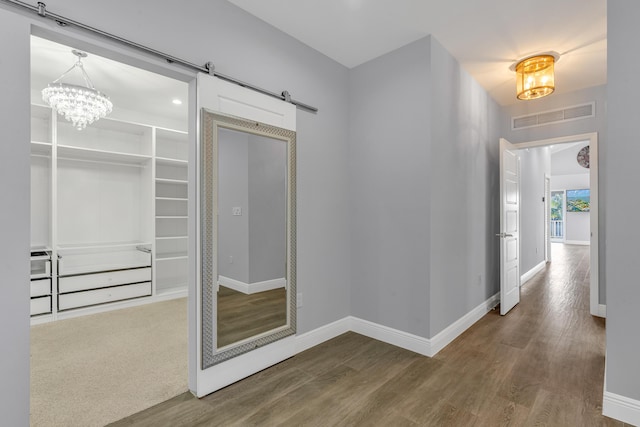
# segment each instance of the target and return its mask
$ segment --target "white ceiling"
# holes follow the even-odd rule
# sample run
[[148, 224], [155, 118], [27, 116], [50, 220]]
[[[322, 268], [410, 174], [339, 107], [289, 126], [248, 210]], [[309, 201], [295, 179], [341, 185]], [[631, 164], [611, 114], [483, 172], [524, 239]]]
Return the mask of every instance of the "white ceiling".
[[[187, 129], [188, 105], [188, 84], [183, 82], [89, 53], [88, 57], [82, 60], [85, 69], [96, 89], [109, 96], [114, 105], [112, 117], [183, 130]], [[31, 41], [31, 81], [32, 103], [44, 105], [41, 96], [41, 90], [64, 73], [76, 62], [77, 58], [71, 52], [73, 47], [67, 46], [44, 39], [32, 36]], [[86, 86], [79, 71], [74, 69], [62, 82]], [[182, 105], [176, 105], [171, 102], [176, 98], [182, 101]]]
[[434, 36], [489, 93], [501, 106], [516, 103], [514, 73], [508, 69], [518, 59], [540, 52], [555, 51], [562, 55], [556, 67], [556, 92], [561, 93], [606, 83], [606, 0], [542, 0], [530, 1], [508, 0], [229, 0], [229, 1], [342, 64], [351, 68], [430, 34]]

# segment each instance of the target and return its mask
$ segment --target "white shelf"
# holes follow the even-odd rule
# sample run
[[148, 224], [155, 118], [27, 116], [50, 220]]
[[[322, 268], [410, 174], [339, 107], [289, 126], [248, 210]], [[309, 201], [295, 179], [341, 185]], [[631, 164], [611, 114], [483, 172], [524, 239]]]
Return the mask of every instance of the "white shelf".
[[169, 236], [167, 237], [156, 237], [156, 240], [177, 240], [186, 239], [189, 237], [187, 236]]
[[90, 149], [64, 145], [57, 145], [59, 158], [74, 160], [84, 160], [102, 162], [135, 165], [143, 165], [151, 159], [151, 156], [118, 152], [114, 152], [95, 149]]
[[156, 257], [156, 261], [168, 261], [173, 260], [186, 259], [188, 258], [187, 253], [183, 252], [177, 252], [175, 253], [169, 253], [157, 254]]
[[48, 142], [35, 141], [31, 141], [31, 155], [40, 155], [49, 157], [51, 156], [52, 148], [52, 144]]
[[185, 166], [185, 168], [188, 164], [188, 161], [186, 160], [172, 158], [160, 157], [156, 157], [156, 163], [160, 164], [169, 165], [174, 165]]
[[163, 197], [156, 197], [156, 200], [174, 201], [184, 201], [184, 202], [188, 201], [188, 198], [181, 198]]
[[182, 185], [183, 183], [184, 185], [188, 184], [188, 180], [184, 180], [170, 179], [164, 178], [156, 178], [156, 182], [159, 183], [178, 184]]
[[156, 219], [188, 219], [188, 216], [156, 216]]

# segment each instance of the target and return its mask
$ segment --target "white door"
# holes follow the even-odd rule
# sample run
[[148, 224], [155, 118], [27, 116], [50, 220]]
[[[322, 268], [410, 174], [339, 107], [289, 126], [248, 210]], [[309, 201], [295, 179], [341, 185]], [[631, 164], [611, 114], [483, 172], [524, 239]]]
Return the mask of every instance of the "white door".
[[520, 215], [519, 210], [520, 190], [519, 161], [515, 146], [504, 139], [500, 139], [500, 231], [498, 235], [500, 242], [500, 314], [504, 315], [520, 302], [520, 261], [519, 254], [520, 248], [519, 231]]
[[[206, 395], [295, 355], [295, 336], [287, 337], [269, 345], [261, 347], [207, 368], [203, 368], [203, 355], [217, 351], [217, 332], [215, 299], [211, 295], [212, 289], [203, 289], [200, 272], [204, 262], [200, 248], [200, 223], [202, 219], [199, 207], [199, 196], [202, 183], [199, 169], [194, 171], [191, 180], [197, 184], [192, 189], [188, 200], [198, 200], [189, 207], [195, 211], [188, 216], [195, 219], [193, 232], [195, 240], [193, 272], [198, 274], [190, 281], [196, 285], [189, 296], [196, 295], [190, 302], [196, 315], [190, 319], [190, 335], [196, 339], [190, 339], [189, 358], [189, 389], [199, 397]], [[197, 109], [199, 118], [202, 109], [247, 119], [290, 130], [296, 131], [296, 106], [212, 76], [200, 73], [197, 77]], [[202, 154], [194, 147], [190, 155], [191, 163], [200, 167]], [[212, 277], [217, 278], [217, 262], [215, 256], [210, 261]]]

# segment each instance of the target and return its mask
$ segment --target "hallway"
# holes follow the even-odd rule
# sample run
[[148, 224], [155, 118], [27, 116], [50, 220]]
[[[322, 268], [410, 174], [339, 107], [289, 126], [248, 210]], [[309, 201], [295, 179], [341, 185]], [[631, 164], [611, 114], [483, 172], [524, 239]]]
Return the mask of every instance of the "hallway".
[[199, 400], [186, 393], [112, 425], [165, 425], [180, 426], [279, 425], [456, 426], [537, 425], [560, 426], [621, 426], [625, 424], [601, 416], [605, 339], [604, 320], [589, 315], [589, 247], [554, 244], [552, 254], [554, 262], [523, 286], [521, 303], [503, 318], [493, 310], [432, 359], [352, 333], [347, 333], [304, 352], [275, 366]]

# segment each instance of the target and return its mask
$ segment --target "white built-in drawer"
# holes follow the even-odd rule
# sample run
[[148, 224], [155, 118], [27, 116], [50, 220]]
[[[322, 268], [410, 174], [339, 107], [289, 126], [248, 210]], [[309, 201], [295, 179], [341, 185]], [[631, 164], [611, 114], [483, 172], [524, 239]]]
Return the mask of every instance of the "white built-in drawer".
[[46, 296], [44, 297], [34, 298], [30, 300], [30, 312], [32, 316], [35, 315], [49, 313], [51, 312], [51, 296]]
[[32, 280], [30, 284], [30, 295], [32, 298], [37, 297], [44, 296], [52, 294], [51, 293], [50, 279], [45, 279]]
[[151, 295], [151, 283], [147, 282], [101, 289], [58, 295], [58, 310], [64, 310], [99, 304], [107, 303], [139, 297]]
[[74, 292], [132, 283], [151, 281], [151, 268], [140, 268], [135, 269], [115, 271], [66, 277], [60, 277], [58, 280], [58, 293], [63, 293]]

